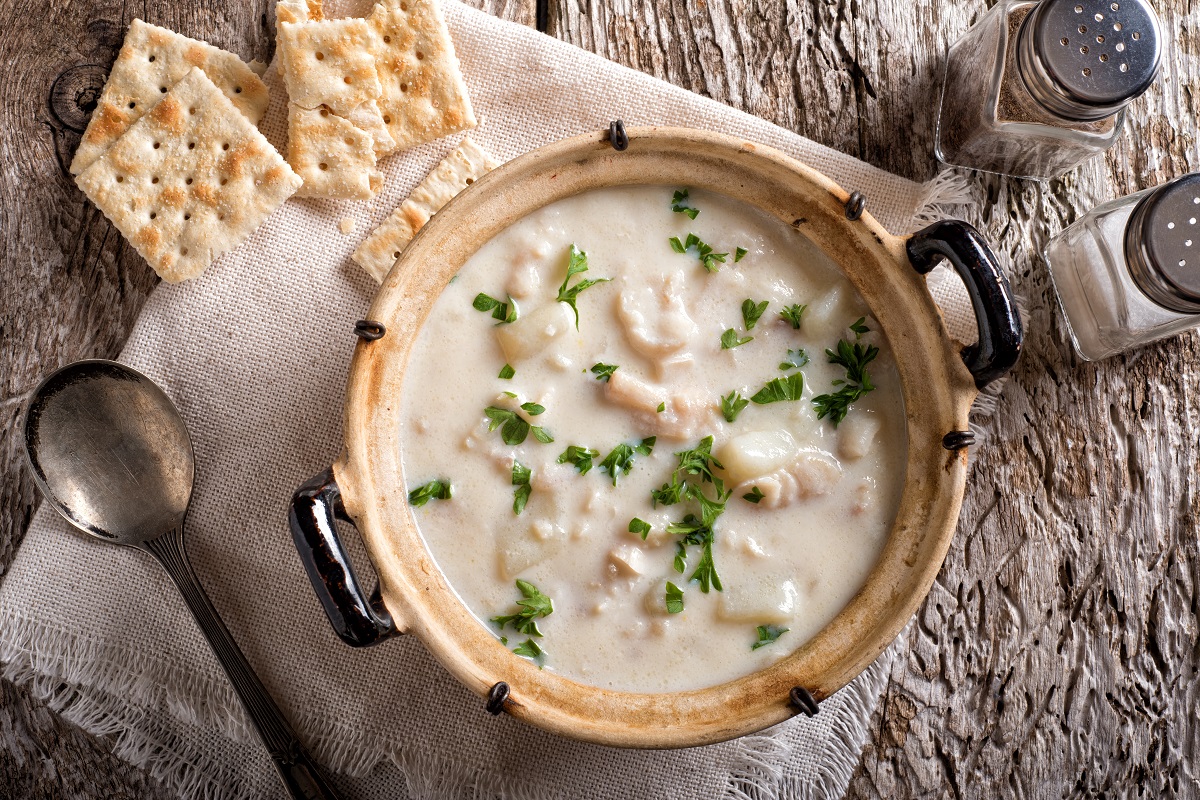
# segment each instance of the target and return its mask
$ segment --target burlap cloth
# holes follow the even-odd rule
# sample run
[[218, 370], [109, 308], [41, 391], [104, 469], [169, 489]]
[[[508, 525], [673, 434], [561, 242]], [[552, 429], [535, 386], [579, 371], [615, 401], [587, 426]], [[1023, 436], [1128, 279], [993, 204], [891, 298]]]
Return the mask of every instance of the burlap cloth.
[[[255, 669], [319, 761], [340, 773], [336, 780], [349, 798], [659, 798], [840, 797], [856, 763], [886, 672], [888, 655], [823, 705], [819, 713], [737, 741], [685, 751], [647, 752], [611, 749], [560, 739], [506, 717], [486, 715], [482, 701], [453, 681], [416, 640], [403, 638], [355, 651], [337, 640], [318, 605], [289, 539], [285, 513], [293, 489], [336, 457], [354, 321], [365, 314], [376, 286], [348, 257], [360, 241], [457, 142], [454, 136], [383, 161], [387, 187], [372, 203], [291, 199], [248, 240], [191, 283], [158, 286], [145, 306], [121, 358], [160, 383], [182, 412], [192, 436], [199, 469], [186, 533], [188, 550], [201, 580]], [[185, 797], [234, 798], [280, 797], [283, 793], [269, 762], [244, 723], [241, 708], [173, 586], [150, 557], [84, 539], [43, 506], [0, 587], [0, 655], [7, 678], [32, 684], [54, 707], [93, 733], [114, 735], [116, 753], [150, 770]], [[781, 149], [868, 197], [868, 211], [893, 232], [909, 230], [932, 199], [951, 200], [953, 186], [909, 183], [751, 116], [451, 1], [443, 4], [480, 122], [472, 137], [503, 161], [554, 140], [624, 120], [628, 125], [671, 124], [720, 131]], [[272, 107], [261, 129], [283, 149], [285, 91], [271, 71]], [[948, 317], [970, 321], [965, 301], [942, 298]], [[345, 217], [357, 223], [351, 234], [338, 232]]]

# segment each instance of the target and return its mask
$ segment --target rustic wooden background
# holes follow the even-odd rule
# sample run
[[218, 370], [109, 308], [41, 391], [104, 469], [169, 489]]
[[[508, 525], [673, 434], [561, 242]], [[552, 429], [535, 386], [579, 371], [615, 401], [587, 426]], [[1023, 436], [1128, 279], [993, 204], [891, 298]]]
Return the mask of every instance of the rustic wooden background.
[[[1192, 334], [1099, 364], [1083, 364], [1071, 352], [1039, 252], [1048, 236], [1096, 203], [1197, 169], [1198, 10], [1196, 0], [1159, 0], [1169, 55], [1162, 79], [1130, 110], [1125, 137], [1106, 157], [1048, 185], [972, 174], [977, 202], [961, 212], [987, 234], [1006, 259], [1028, 309], [1026, 352], [972, 456], [973, 468], [959, 532], [930, 596], [905, 634], [848, 796], [859, 798], [947, 797], [1199, 796], [1200, 686], [1198, 499], [1200, 408], [1200, 341]], [[0, 581], [39, 500], [22, 467], [17, 427], [23, 402], [42, 374], [78, 358], [116, 356], [156, 277], [75, 187], [64, 170], [129, 21], [135, 15], [232, 50], [245, 58], [269, 59], [273, 41], [271, 0], [143, 1], [134, 9], [117, 0], [8, 0], [0, 6], [0, 170]], [[936, 173], [932, 142], [941, 57], [947, 46], [986, 10], [984, 0], [610, 0], [549, 0], [544, 21], [549, 34], [762, 117], [910, 179], [927, 180]], [[24, 689], [0, 680], [0, 798], [168, 798], [153, 779], [110, 755], [110, 744], [62, 721]], [[470, 0], [510, 20], [536, 25], [538, 0]]]

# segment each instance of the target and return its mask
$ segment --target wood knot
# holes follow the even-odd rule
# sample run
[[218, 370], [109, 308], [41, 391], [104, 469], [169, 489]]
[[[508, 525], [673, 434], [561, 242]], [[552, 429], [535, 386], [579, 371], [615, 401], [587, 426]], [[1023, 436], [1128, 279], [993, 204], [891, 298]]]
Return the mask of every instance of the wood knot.
[[495, 684], [489, 692], [486, 704], [486, 709], [488, 713], [494, 716], [499, 714], [502, 711], [510, 693], [509, 687], [506, 682], [501, 681]]
[[52, 85], [49, 99], [50, 109], [55, 119], [67, 129], [80, 133], [84, 131], [96, 106], [109, 71], [104, 66], [97, 64], [82, 64], [71, 67], [59, 74]]

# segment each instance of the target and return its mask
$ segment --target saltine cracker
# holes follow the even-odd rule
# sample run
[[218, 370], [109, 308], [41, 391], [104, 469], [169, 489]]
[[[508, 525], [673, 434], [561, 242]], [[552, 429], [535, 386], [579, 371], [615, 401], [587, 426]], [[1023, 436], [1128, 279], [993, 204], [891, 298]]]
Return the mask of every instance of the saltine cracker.
[[148, 113], [136, 122], [109, 149], [77, 177], [76, 183], [165, 281], [176, 282], [197, 276], [217, 257], [241, 243], [280, 205], [300, 187], [301, 180], [260, 133], [200, 68], [191, 69]]
[[266, 85], [238, 56], [201, 41], [135, 19], [131, 24], [70, 168], [71, 173], [77, 175], [84, 171], [133, 124], [163, 98], [167, 91], [194, 68], [200, 68], [233, 104], [253, 124], [257, 124], [268, 107], [268, 91]]

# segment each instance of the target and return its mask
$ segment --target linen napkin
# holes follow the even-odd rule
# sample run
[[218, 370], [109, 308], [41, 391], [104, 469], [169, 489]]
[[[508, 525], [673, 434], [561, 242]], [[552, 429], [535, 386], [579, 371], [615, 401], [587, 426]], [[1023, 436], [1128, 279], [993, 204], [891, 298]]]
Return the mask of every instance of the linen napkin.
[[[824, 704], [816, 718], [796, 718], [759, 735], [699, 749], [655, 752], [610, 749], [554, 737], [502, 715], [494, 719], [412, 639], [403, 637], [363, 651], [345, 647], [332, 632], [300, 566], [285, 522], [293, 488], [332, 462], [340, 449], [344, 383], [354, 342], [352, 323], [365, 315], [376, 286], [349, 258], [351, 252], [450, 148], [456, 136], [382, 161], [386, 187], [373, 202], [290, 199], [245, 243], [192, 283], [159, 286], [149, 299], [120, 358], [158, 382], [178, 406], [192, 434], [198, 470], [185, 541], [196, 571], [251, 663], [318, 760], [334, 770], [347, 798], [732, 798], [841, 796], [852, 773], [889, 665], [887, 655]], [[0, 588], [0, 658], [7, 678], [28, 683], [64, 715], [93, 733], [114, 735], [116, 751], [188, 798], [262, 798], [283, 796], [268, 759], [251, 735], [235, 697], [168, 578], [147, 556], [84, 539], [43, 506]], [[958, 200], [953, 181], [924, 187], [892, 176], [756, 118], [449, 0], [443, 7], [481, 125], [471, 136], [503, 161], [562, 137], [607, 127], [608, 123], [682, 125], [724, 132], [783, 150], [866, 196], [868, 211], [894, 232], [909, 229], [930, 209], [928, 200]], [[283, 149], [286, 93], [271, 69], [272, 105], [260, 128]], [[970, 329], [967, 299], [941, 288], [938, 292], [950, 323]], [[350, 235], [339, 232], [346, 218], [356, 223]]]

